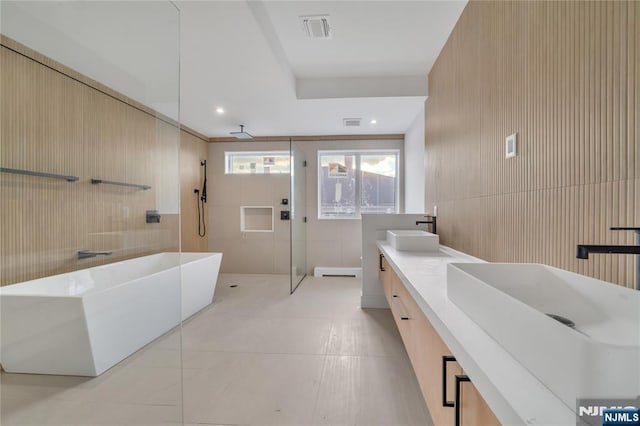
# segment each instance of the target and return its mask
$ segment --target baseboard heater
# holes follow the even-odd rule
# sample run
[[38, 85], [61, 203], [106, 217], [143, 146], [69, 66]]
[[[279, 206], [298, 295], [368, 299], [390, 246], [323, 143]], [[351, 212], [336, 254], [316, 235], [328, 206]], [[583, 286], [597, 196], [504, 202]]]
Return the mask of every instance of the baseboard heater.
[[361, 277], [362, 273], [362, 268], [358, 267], [314, 267], [314, 277]]

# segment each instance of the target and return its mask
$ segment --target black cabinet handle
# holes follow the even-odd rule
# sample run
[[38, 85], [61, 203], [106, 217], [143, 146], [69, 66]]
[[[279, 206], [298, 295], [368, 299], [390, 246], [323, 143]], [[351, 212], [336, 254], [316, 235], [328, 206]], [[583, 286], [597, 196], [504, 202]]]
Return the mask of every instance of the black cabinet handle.
[[455, 407], [455, 402], [447, 400], [447, 363], [449, 362], [456, 361], [456, 358], [454, 356], [450, 356], [444, 355], [446, 356], [442, 356], [442, 403], [443, 407]]
[[383, 267], [383, 260], [384, 256], [381, 252], [379, 255], [379, 269], [382, 273], [383, 272], [387, 270]]
[[395, 309], [396, 312], [401, 320], [409, 320], [409, 316], [404, 313], [404, 309], [401, 309], [401, 306], [398, 306], [399, 304], [400, 302], [400, 298], [396, 295], [392, 295], [392, 305], [397, 305], [399, 309]]
[[455, 406], [455, 426], [460, 426], [461, 416], [461, 382], [472, 382], [467, 375], [456, 375], [455, 378], [455, 402], [454, 400]]

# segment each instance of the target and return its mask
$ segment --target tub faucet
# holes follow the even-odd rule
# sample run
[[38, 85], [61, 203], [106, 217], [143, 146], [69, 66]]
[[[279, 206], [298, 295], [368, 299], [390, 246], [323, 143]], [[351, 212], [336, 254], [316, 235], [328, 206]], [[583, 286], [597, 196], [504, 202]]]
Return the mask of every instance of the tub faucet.
[[620, 230], [635, 231], [635, 245], [576, 245], [576, 257], [579, 259], [589, 259], [589, 253], [606, 253], [629, 254], [636, 254], [635, 267], [635, 286], [636, 290], [640, 290], [640, 228], [636, 227], [610, 227], [610, 230]]
[[101, 256], [105, 256], [112, 255], [112, 251], [100, 251], [80, 250], [82, 251], [78, 251], [78, 259], [82, 259], [95, 257], [101, 255]]
[[436, 216], [432, 216], [428, 215], [424, 217], [431, 220], [421, 221], [416, 221], [416, 225], [425, 224], [431, 224], [432, 226], [432, 233], [434, 234], [438, 233], [436, 231]]

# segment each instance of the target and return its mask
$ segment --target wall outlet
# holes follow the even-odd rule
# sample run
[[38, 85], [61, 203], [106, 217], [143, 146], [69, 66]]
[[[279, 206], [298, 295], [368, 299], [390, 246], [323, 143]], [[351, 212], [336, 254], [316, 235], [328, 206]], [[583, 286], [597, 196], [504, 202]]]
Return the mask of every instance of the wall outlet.
[[507, 137], [505, 141], [506, 153], [506, 158], [512, 158], [516, 156], [517, 154], [517, 133], [513, 133]]

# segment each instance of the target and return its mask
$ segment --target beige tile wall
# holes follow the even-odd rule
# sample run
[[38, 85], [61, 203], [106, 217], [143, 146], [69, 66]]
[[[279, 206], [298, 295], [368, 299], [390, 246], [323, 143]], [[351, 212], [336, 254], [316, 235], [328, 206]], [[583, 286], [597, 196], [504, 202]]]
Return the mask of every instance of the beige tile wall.
[[[289, 198], [289, 175], [225, 175], [224, 151], [289, 150], [289, 142], [225, 142], [208, 144], [208, 187], [209, 199], [206, 205], [209, 219], [209, 251], [223, 252], [222, 272], [237, 273], [255, 273], [288, 274], [290, 270], [289, 261], [289, 222], [280, 220], [280, 210], [288, 210], [290, 206], [280, 206], [281, 198]], [[240, 206], [274, 206], [274, 232], [255, 233], [240, 231]]]
[[[208, 204], [210, 230], [209, 251], [220, 251], [224, 253], [222, 272], [289, 274], [289, 222], [279, 220], [279, 211], [290, 209], [279, 205], [281, 198], [289, 198], [289, 176], [271, 175], [236, 176], [224, 174], [224, 152], [235, 150], [289, 150], [289, 142], [221, 142], [209, 144], [209, 176], [211, 200]], [[307, 161], [307, 183], [306, 194], [307, 216], [307, 272], [312, 274], [314, 266], [359, 267], [361, 254], [361, 220], [317, 220], [317, 151], [337, 149], [400, 149], [402, 158], [403, 140], [367, 140], [325, 141], [297, 141]], [[273, 206], [276, 214], [274, 233], [240, 234], [240, 209], [241, 205]], [[399, 205], [403, 205], [403, 191]], [[402, 170], [400, 176], [403, 182]]]

